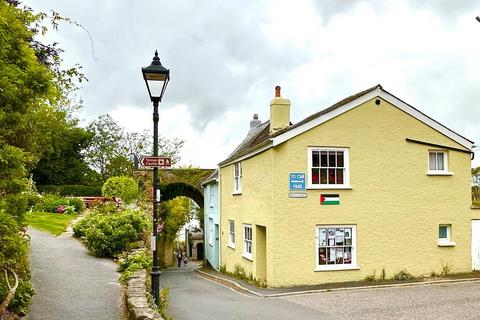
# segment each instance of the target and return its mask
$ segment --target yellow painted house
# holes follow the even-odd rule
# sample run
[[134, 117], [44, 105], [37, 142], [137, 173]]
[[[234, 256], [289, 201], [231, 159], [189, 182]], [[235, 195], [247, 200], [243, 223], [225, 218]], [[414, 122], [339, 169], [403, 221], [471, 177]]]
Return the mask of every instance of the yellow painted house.
[[480, 220], [480, 212], [471, 210], [471, 153], [473, 142], [454, 132], [388, 92], [379, 85], [347, 98], [295, 124], [290, 124], [290, 100], [282, 98], [278, 86], [270, 107], [270, 120], [262, 124], [255, 116], [247, 137], [227, 159], [220, 163], [221, 229], [221, 252], [220, 263], [230, 271], [239, 266], [255, 278], [265, 280], [269, 286], [287, 286], [361, 280], [374, 273], [378, 276], [384, 272], [387, 278], [404, 269], [414, 275], [427, 275], [433, 272], [440, 273], [445, 266], [452, 272], [467, 272], [480, 267]]

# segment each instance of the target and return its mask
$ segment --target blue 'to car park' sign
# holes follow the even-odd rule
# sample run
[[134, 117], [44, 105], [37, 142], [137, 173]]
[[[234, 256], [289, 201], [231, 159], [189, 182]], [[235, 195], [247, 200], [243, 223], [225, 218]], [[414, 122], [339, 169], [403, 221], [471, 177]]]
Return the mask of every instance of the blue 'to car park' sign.
[[305, 173], [292, 172], [289, 176], [289, 180], [290, 190], [293, 191], [305, 191], [306, 187], [305, 181], [306, 179], [306, 175]]

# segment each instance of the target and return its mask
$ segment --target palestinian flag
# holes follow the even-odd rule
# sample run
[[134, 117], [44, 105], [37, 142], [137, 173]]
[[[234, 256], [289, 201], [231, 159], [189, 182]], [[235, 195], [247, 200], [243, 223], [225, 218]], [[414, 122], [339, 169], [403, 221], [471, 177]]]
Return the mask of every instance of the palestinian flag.
[[321, 194], [320, 197], [320, 204], [323, 205], [339, 205], [340, 201], [339, 196], [339, 194]]

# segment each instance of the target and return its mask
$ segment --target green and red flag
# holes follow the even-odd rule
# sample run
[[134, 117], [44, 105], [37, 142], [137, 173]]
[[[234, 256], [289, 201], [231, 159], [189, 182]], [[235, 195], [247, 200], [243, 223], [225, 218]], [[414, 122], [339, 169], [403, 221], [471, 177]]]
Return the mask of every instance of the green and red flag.
[[323, 205], [339, 205], [340, 201], [339, 196], [339, 194], [320, 194], [320, 204]]

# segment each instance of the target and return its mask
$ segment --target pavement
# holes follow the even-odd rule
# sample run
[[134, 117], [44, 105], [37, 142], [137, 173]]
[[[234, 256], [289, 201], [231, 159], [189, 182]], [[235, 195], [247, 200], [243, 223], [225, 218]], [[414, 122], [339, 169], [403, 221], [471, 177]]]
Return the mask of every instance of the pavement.
[[308, 294], [313, 293], [359, 290], [364, 290], [381, 288], [396, 287], [421, 286], [441, 285], [455, 283], [480, 282], [480, 272], [477, 271], [464, 274], [451, 275], [444, 278], [425, 278], [399, 281], [389, 280], [372, 282], [362, 281], [330, 283], [315, 285], [309, 285], [289, 287], [267, 288], [258, 287], [244, 280], [240, 280], [228, 275], [222, 274], [211, 268], [199, 268], [193, 268], [196, 273], [211, 280], [230, 287], [239, 292], [265, 298], [268, 298]]
[[117, 265], [110, 259], [102, 259], [90, 255], [88, 251], [77, 239], [73, 238], [71, 230], [58, 237], [29, 227], [28, 233], [31, 237], [30, 254], [33, 285], [37, 292], [32, 301], [29, 312], [25, 319], [38, 320], [47, 320], [67, 319], [71, 320], [108, 319], [119, 319], [121, 314], [122, 296], [121, 287], [118, 281], [119, 275], [116, 271]]

